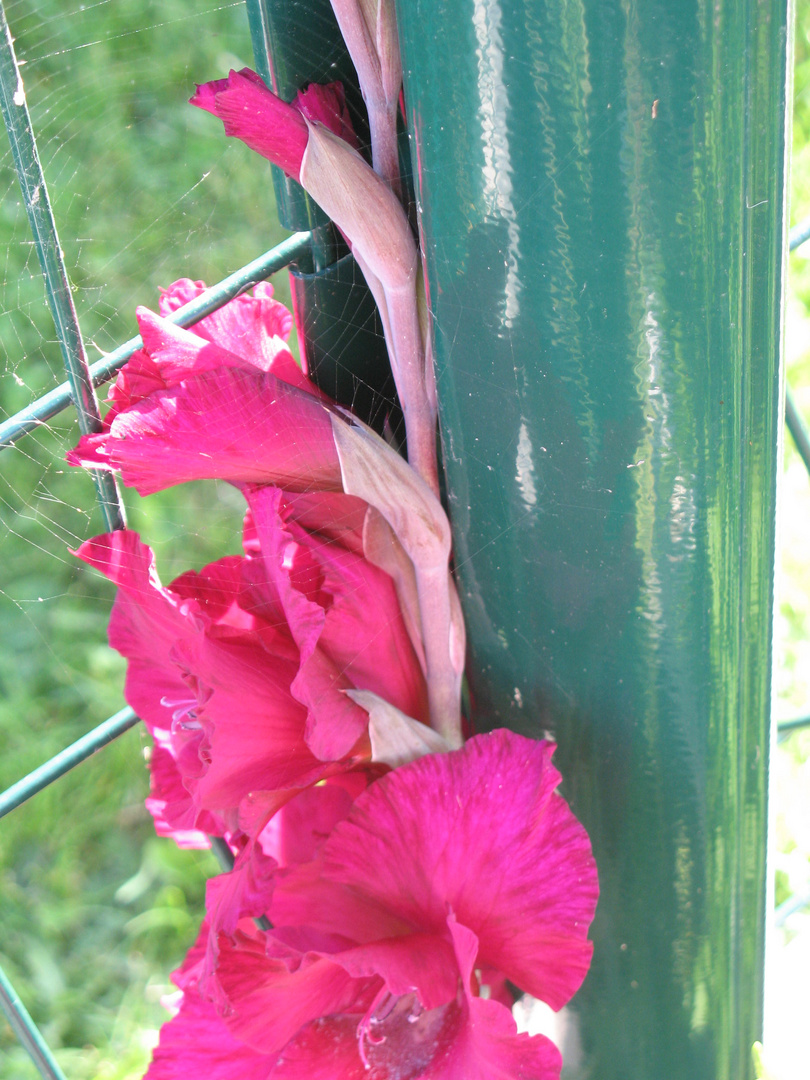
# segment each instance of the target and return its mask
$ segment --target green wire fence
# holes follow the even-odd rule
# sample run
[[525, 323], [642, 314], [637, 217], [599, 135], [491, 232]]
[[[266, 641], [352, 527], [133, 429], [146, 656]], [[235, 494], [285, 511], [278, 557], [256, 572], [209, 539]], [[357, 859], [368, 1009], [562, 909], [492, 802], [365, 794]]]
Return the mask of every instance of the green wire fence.
[[[81, 432], [99, 431], [101, 421], [95, 388], [110, 380], [143, 342], [135, 336], [96, 363], [89, 364], [73, 300], [24, 93], [23, 83], [3, 5], [0, 0], [0, 102], [65, 366], [67, 380], [0, 424], [0, 449], [9, 447], [71, 405], [76, 408]], [[297, 232], [170, 315], [170, 320], [187, 328], [257, 283], [293, 263], [317, 269], [334, 260], [333, 240], [317, 211], [289, 187], [278, 192], [288, 220], [304, 207], [309, 229]], [[125, 707], [0, 794], [1, 818], [139, 722], [132, 709]], [[0, 969], [0, 1001], [11, 1026], [44, 1078], [64, 1080], [64, 1074], [10, 982]], [[103, 472], [92, 473], [107, 529], [124, 528], [124, 510], [113, 476]], [[246, 0], [258, 69], [269, 78], [267, 10], [261, 0]], [[786, 423], [806, 467], [810, 473], [810, 435], [787, 388]], [[810, 901], [809, 896], [790, 897], [777, 911], [777, 922]], [[793, 229], [789, 238], [792, 251], [810, 238], [810, 219]], [[779, 724], [780, 735], [810, 725], [810, 717], [802, 717]], [[224, 841], [214, 840], [215, 853], [225, 868], [233, 859]]]

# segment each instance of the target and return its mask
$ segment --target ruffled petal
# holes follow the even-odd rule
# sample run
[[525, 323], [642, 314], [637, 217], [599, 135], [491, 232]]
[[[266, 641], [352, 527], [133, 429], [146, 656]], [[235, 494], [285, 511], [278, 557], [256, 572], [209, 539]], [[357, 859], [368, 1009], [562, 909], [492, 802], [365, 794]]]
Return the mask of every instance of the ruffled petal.
[[297, 491], [313, 488], [342, 491], [340, 472], [328, 413], [315, 398], [299, 391], [272, 375], [220, 368], [189, 379], [169, 389], [154, 394], [116, 416], [102, 449], [94, 443], [92, 455], [73, 451], [84, 465], [121, 470], [123, 482], [145, 495], [194, 479], [217, 478], [239, 483], [272, 483]]
[[234, 1036], [222, 1019], [213, 1003], [202, 998], [192, 987], [184, 993], [179, 1013], [161, 1027], [159, 1044], [153, 1052], [151, 1064], [143, 1080], [189, 1080], [194, 1077], [204, 1077], [208, 1080], [267, 1080], [275, 1063], [275, 1055], [267, 1055], [255, 1050]]
[[155, 728], [172, 731], [174, 714], [183, 702], [191, 704], [194, 697], [183, 677], [183, 668], [174, 660], [173, 650], [178, 643], [202, 633], [203, 618], [193, 604], [182, 605], [169, 589], [163, 588], [158, 577], [153, 554], [136, 533], [128, 530], [119, 530], [87, 540], [74, 554], [110, 579], [118, 588], [108, 630], [109, 644], [129, 661], [125, 691], [127, 701], [152, 732]]
[[155, 742], [149, 758], [150, 784], [150, 794], [145, 801], [146, 808], [153, 817], [156, 833], [160, 836], [170, 837], [182, 848], [206, 849], [210, 847], [210, 836], [223, 836], [226, 830], [224, 821], [208, 811], [200, 811], [195, 808], [188, 790], [184, 786], [181, 773], [171, 752], [169, 733], [156, 730], [154, 734]]
[[[479, 963], [493, 965], [524, 990], [559, 1009], [579, 987], [587, 971], [592, 948], [586, 937], [598, 896], [596, 870], [587, 836], [555, 789], [561, 778], [550, 762], [554, 745], [530, 740], [506, 731], [474, 737], [458, 752], [424, 757], [383, 777], [357, 800], [347, 820], [339, 824], [324, 847], [324, 876], [349, 888], [351, 896], [363, 895], [420, 930], [442, 933], [448, 909], [480, 939]], [[342, 903], [332, 902], [333, 930], [352, 937], [351, 900], [347, 897]]]
[[293, 695], [308, 708], [307, 743], [321, 760], [341, 758], [367, 728], [367, 714], [342, 691], [357, 686], [372, 689], [394, 704], [427, 717], [426, 691], [422, 672], [400, 614], [396, 592], [390, 577], [356, 553], [332, 541], [312, 535], [288, 518], [282, 492], [271, 488], [252, 488], [248, 497], [269, 580], [273, 581], [285, 616], [300, 651], [300, 669], [291, 686]]
[[[272, 358], [277, 346], [273, 344], [273, 338], [288, 341], [294, 321], [291, 312], [282, 304], [273, 298], [273, 285], [262, 281], [254, 287], [252, 294], [243, 294], [193, 325], [193, 333], [216, 343], [249, 361], [253, 355]], [[161, 315], [166, 316], [195, 299], [208, 288], [204, 282], [184, 278], [161, 290], [159, 309]], [[256, 361], [256, 366], [268, 370], [262, 363]]]
[[323, 1015], [345, 1012], [364, 1012], [379, 988], [379, 983], [369, 987], [369, 979], [353, 979], [339, 965], [316, 955], [303, 956], [292, 970], [289, 961], [266, 955], [266, 946], [273, 944], [271, 935], [257, 934], [254, 938], [239, 934], [235, 945], [224, 935], [220, 937], [220, 953], [217, 978], [233, 1009], [227, 1018], [228, 1025], [234, 1035], [255, 1049], [265, 1053], [275, 1053], [283, 1048], [304, 1024]]
[[257, 843], [249, 841], [237, 856], [232, 870], [209, 879], [206, 885], [206, 909], [210, 930], [209, 942], [223, 932], [233, 939], [240, 919], [244, 917], [256, 918], [262, 916], [269, 907], [272, 894], [277, 861], [266, 854]]
[[276, 488], [253, 488], [249, 493], [250, 504], [260, 543], [267, 575], [275, 587], [283, 613], [300, 652], [299, 669], [291, 683], [291, 692], [307, 709], [307, 742], [314, 754], [324, 760], [334, 759], [346, 754], [366, 728], [366, 717], [361, 710], [338, 691], [349, 683], [318, 644], [325, 628], [327, 599], [323, 594], [323, 575], [307, 546], [296, 543], [278, 513], [283, 493]]

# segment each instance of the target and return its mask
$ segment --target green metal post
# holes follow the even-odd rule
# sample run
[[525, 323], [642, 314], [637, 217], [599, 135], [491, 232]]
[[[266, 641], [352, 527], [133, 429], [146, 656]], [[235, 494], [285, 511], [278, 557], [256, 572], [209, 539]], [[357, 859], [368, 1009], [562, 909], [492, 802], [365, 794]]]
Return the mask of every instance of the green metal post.
[[469, 632], [469, 669], [475, 724], [556, 736], [564, 792], [592, 835], [602, 886], [592, 971], [570, 1009], [566, 1077], [599, 1080], [740, 1080], [751, 1075], [751, 1047], [761, 1028], [772, 588], [784, 227], [787, 0], [398, 0], [408, 113], [435, 332], [442, 432], [457, 565]]

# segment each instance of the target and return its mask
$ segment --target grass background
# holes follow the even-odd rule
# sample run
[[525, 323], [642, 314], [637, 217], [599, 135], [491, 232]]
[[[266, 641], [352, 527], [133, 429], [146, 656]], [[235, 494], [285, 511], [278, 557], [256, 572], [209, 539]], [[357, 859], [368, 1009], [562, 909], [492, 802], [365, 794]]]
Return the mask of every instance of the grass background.
[[[810, 1044], [807, 1020], [810, 1003], [810, 729], [795, 732], [779, 743], [772, 761], [772, 860], [776, 906], [787, 903], [792, 896], [806, 897], [806, 906], [794, 912], [771, 936], [766, 967], [766, 1061], [775, 1080], [800, 1080], [807, 1072]], [[778, 720], [810, 715], [810, 479], [790, 437], [786, 433], [784, 459], [779, 491], [777, 593], [775, 628], [775, 713]], [[796, 7], [793, 134], [791, 166], [790, 225], [810, 218], [810, 1], [798, 0]], [[805, 422], [810, 422], [810, 244], [806, 244], [789, 257], [785, 350], [787, 378]]]
[[[133, 313], [138, 302], [154, 306], [158, 286], [185, 275], [214, 282], [278, 241], [269, 170], [239, 143], [223, 139], [218, 124], [185, 104], [194, 83], [252, 61], [243, 4], [193, 0], [98, 0], [80, 7], [61, 0], [11, 0], [6, 4], [81, 321], [93, 358], [135, 333]], [[156, 839], [143, 805], [148, 779], [139, 759], [146, 742], [137, 728], [3, 820], [0, 830], [0, 960], [71, 1080], [128, 1080], [142, 1076], [160, 1023], [167, 972], [180, 961], [198, 926], [206, 878], [217, 869], [209, 853], [183, 851]], [[112, 588], [70, 558], [67, 549], [102, 530], [88, 477], [62, 465], [63, 448], [74, 436], [69, 413], [3, 453], [0, 490], [0, 790], [119, 708], [124, 662], [105, 645]], [[62, 380], [61, 363], [9, 151], [3, 139], [0, 152], [0, 409], [10, 414]], [[810, 713], [810, 489], [804, 469], [788, 437], [782, 497], [783, 565], [779, 580], [776, 681], [779, 716]], [[239, 548], [240, 499], [231, 488], [194, 484], [144, 501], [126, 492], [130, 523], [154, 542], [163, 579]], [[783, 742], [774, 761], [777, 800], [776, 902], [810, 887], [810, 731]], [[810, 215], [810, 0], [798, 0], [792, 221]], [[792, 256], [788, 346], [789, 377], [806, 416], [810, 416], [810, 259]], [[810, 941], [807, 912], [797, 912], [779, 933], [777, 993], [789, 985], [797, 943]], [[21, 1080], [38, 1076], [7, 1026], [0, 1021], [1, 1076]]]

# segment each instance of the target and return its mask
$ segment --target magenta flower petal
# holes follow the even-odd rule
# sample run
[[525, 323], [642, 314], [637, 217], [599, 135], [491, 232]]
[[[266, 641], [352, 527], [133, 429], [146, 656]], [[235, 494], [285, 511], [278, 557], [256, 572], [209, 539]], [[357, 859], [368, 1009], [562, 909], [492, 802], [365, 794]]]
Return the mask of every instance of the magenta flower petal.
[[306, 711], [290, 696], [289, 687], [296, 665], [277, 656], [272, 661], [259, 643], [252, 640], [223, 640], [206, 636], [200, 640], [192, 659], [195, 669], [204, 674], [207, 696], [196, 710], [197, 719], [207, 737], [207, 768], [195, 787], [201, 806], [212, 809], [238, 806], [254, 792], [266, 790], [279, 792], [316, 782], [327, 774], [327, 767], [314, 757], [304, 741]]
[[369, 726], [367, 713], [343, 691], [358, 686], [371, 689], [401, 707], [427, 717], [426, 694], [423, 675], [402, 619], [394, 586], [389, 576], [366, 561], [362, 556], [332, 541], [314, 536], [286, 517], [283, 494], [274, 488], [251, 488], [248, 495], [268, 577], [273, 582], [286, 619], [300, 651], [300, 669], [291, 686], [294, 696], [308, 708], [307, 742], [315, 755], [325, 761], [342, 758]]
[[167, 384], [156, 363], [151, 358], [143, 347], [133, 354], [118, 374], [108, 394], [108, 400], [112, 406], [104, 418], [104, 423], [106, 430], [117, 413], [154, 392], [165, 388]]
[[414, 933], [394, 938], [377, 941], [335, 954], [334, 959], [351, 975], [370, 978], [378, 975], [384, 979], [386, 989], [391, 995], [400, 996], [416, 992], [422, 1006], [427, 1009], [436, 1008], [454, 999], [458, 988], [459, 974], [451, 944], [443, 937], [427, 933]]
[[274, 483], [297, 491], [312, 488], [341, 491], [340, 470], [328, 413], [317, 400], [273, 376], [219, 367], [152, 395], [116, 416], [102, 446], [80, 442], [70, 459], [89, 466], [121, 470], [123, 482], [145, 495], [194, 479], [217, 478], [239, 483]]
[[322, 123], [356, 150], [359, 150], [359, 144], [352, 125], [346, 102], [344, 89], [340, 81], [325, 85], [312, 83], [297, 95], [293, 103], [308, 120]]
[[313, 859], [336, 824], [347, 816], [354, 800], [365, 788], [369, 781], [364, 773], [343, 773], [322, 784], [306, 789], [289, 802], [273, 817], [259, 837], [262, 850], [283, 867], [308, 862]]
[[[274, 351], [273, 339], [279, 338], [286, 342], [289, 338], [293, 323], [292, 314], [283, 304], [273, 299], [273, 286], [265, 281], [254, 285], [252, 294], [243, 294], [193, 325], [193, 331], [196, 335], [219, 344], [233, 353], [243, 356], [248, 360], [257, 355], [264, 356], [268, 350]], [[166, 316], [193, 300], [207, 289], [205, 283], [185, 278], [176, 281], [166, 289], [161, 289], [159, 308], [160, 315]], [[266, 371], [266, 365], [255, 363]]]
[[308, 394], [325, 403], [333, 404], [332, 400], [316, 386], [302, 370], [288, 350], [280, 350], [274, 357], [270, 369], [270, 373], [292, 386]]
[[226, 830], [224, 821], [208, 811], [199, 811], [195, 809], [188, 790], [184, 787], [182, 774], [171, 752], [169, 733], [157, 729], [152, 733], [155, 741], [149, 760], [150, 782], [150, 794], [145, 801], [146, 808], [153, 817], [156, 833], [160, 836], [171, 837], [179, 847], [203, 849], [210, 847], [209, 836], [223, 836]]
[[364, 554], [364, 532], [366, 517], [369, 508], [367, 503], [358, 497], [330, 491], [294, 493], [286, 491], [284, 502], [285, 519], [298, 525], [309, 533], [330, 541], [336, 542], [344, 548], [359, 554]]
[[[195, 85], [195, 93], [189, 102], [199, 108], [216, 116], [216, 94], [227, 90], [230, 83], [229, 77]], [[241, 74], [252, 77], [256, 74], [249, 69], [242, 69]]]
[[[340, 673], [317, 645], [325, 627], [327, 598], [323, 594], [323, 578], [307, 547], [294, 542], [278, 513], [283, 494], [278, 488], [250, 489], [249, 500], [264, 558], [263, 565], [269, 580], [274, 586], [283, 612], [300, 652], [300, 665], [291, 687], [293, 694], [307, 709], [307, 741], [315, 754], [325, 760], [345, 755], [367, 726], [361, 711], [338, 690], [347, 683], [340, 680]], [[319, 728], [320, 710], [318, 706], [323, 701], [327, 731], [324, 737]]]
[[255, 151], [283, 169], [287, 174], [297, 180], [308, 137], [307, 125], [300, 111], [276, 97], [256, 73], [244, 68], [240, 73], [232, 70], [227, 78], [198, 86], [190, 103], [216, 115], [224, 124], [226, 135], [238, 138]]
[[232, 1035], [213, 1003], [205, 999], [192, 987], [185, 991], [178, 1014], [162, 1026], [159, 1044], [153, 1051], [151, 1064], [143, 1080], [189, 1080], [193, 1077], [204, 1077], [208, 1080], [267, 1080], [276, 1058], [256, 1051]]
[[223, 936], [231, 941], [235, 939], [237, 929], [243, 917], [257, 918], [263, 916], [269, 905], [272, 894], [277, 863], [254, 840], [249, 839], [238, 853], [233, 868], [229, 871], [209, 879], [206, 888], [206, 909], [207, 939], [204, 959], [197, 970], [198, 988], [226, 1012], [229, 1006], [216, 975], [220, 952], [220, 941]]
[[[330, 401], [302, 371], [282, 339], [266, 334], [263, 314], [256, 298], [244, 296], [238, 298], [195, 326], [194, 332], [184, 329], [143, 307], [138, 308], [137, 317], [145, 348], [134, 355], [123, 370], [130, 382], [130, 392], [125, 404], [129, 405], [157, 390], [172, 387], [190, 376], [221, 367], [268, 372], [290, 385], [323, 401]], [[137, 359], [138, 386], [133, 386], [133, 362]], [[287, 309], [273, 301], [285, 316], [292, 319]], [[119, 402], [120, 396], [117, 392], [111, 399]], [[131, 390], [140, 391], [136, 397]]]
[[347, 766], [317, 761], [304, 741], [306, 711], [290, 694], [290, 685], [298, 670], [298, 651], [288, 632], [248, 613], [239, 603], [244, 585], [236, 571], [244, 561], [232, 556], [197, 574], [189, 572], [168, 588], [159, 583], [150, 551], [133, 532], [117, 531], [85, 543], [76, 554], [110, 578], [119, 587], [110, 624], [110, 643], [128, 659], [126, 698], [155, 734], [167, 732], [167, 744], [189, 797], [184, 808], [178, 785], [157, 793], [175, 829], [202, 829], [212, 819], [199, 816], [208, 810], [220, 816], [243, 814], [257, 832], [269, 815], [295, 795], [297, 790]]
[[[229, 367], [247, 370], [268, 370], [270, 361], [262, 367], [260, 353], [254, 359], [248, 360], [221, 345], [173, 323], [144, 307], [137, 307], [136, 315], [145, 350], [163, 380], [165, 389], [174, 386], [190, 376], [221, 367]], [[279, 340], [277, 348], [286, 348]]]
[[294, 966], [287, 960], [268, 956], [265, 950], [264, 934], [252, 938], [239, 932], [235, 946], [224, 934], [220, 938], [220, 954], [217, 979], [230, 1002], [238, 1002], [238, 1006], [226, 1019], [233, 1034], [255, 1049], [265, 1053], [277, 1053], [304, 1024], [323, 1015], [336, 1012], [364, 1012], [379, 988], [379, 981], [369, 988], [369, 979], [353, 979], [341, 966], [315, 954], [304, 955]]
[[[351, 895], [361, 893], [415, 927], [437, 933], [443, 931], [448, 910], [480, 939], [479, 961], [499, 969], [518, 986], [558, 1010], [578, 988], [587, 973], [592, 947], [586, 936], [595, 908], [598, 892], [595, 866], [587, 835], [555, 790], [561, 778], [550, 762], [554, 747], [501, 730], [473, 738], [458, 752], [425, 757], [382, 778], [357, 800], [348, 819], [338, 825], [324, 848], [324, 876], [349, 888], [342, 906], [335, 895], [332, 930], [351, 936]], [[483, 886], [484, 882], [498, 882], [495, 890]]]
[[525, 1076], [537, 1080], [558, 1080], [562, 1062], [560, 1053], [551, 1041], [543, 1036], [518, 1035], [511, 1011], [496, 1001], [482, 999], [471, 994], [470, 987], [479, 944], [475, 934], [450, 916], [448, 923], [461, 976], [461, 984], [465, 999], [462, 1010], [466, 1021], [459, 1025], [456, 1038], [445, 1059], [439, 1063], [435, 1058], [430, 1067], [423, 1075], [426, 1080], [508, 1080], [522, 1080]]
[[76, 556], [95, 568], [119, 587], [108, 630], [110, 644], [130, 661], [125, 689], [126, 700], [150, 729], [172, 730], [174, 714], [184, 701], [191, 705], [193, 694], [183, 677], [183, 671], [172, 656], [175, 645], [200, 632], [197, 615], [191, 607], [181, 610], [180, 602], [159, 582], [153, 554], [135, 532], [120, 530], [88, 540], [75, 552]]
[[232, 870], [209, 879], [206, 886], [206, 909], [210, 937], [215, 938], [222, 932], [233, 938], [241, 917], [255, 918], [264, 914], [272, 896], [274, 877], [277, 865], [276, 860], [266, 854], [259, 845], [249, 840], [237, 856]]
[[446, 1061], [434, 1063], [431, 1069], [423, 1074], [424, 1080], [522, 1080], [529, 1077], [533, 1080], [558, 1080], [562, 1064], [560, 1053], [554, 1044], [544, 1036], [531, 1036], [517, 1033], [515, 1022], [509, 1010], [498, 1002], [475, 997], [468, 1000], [468, 1020], [459, 1029], [458, 1034]]

